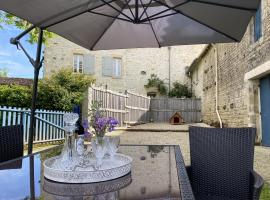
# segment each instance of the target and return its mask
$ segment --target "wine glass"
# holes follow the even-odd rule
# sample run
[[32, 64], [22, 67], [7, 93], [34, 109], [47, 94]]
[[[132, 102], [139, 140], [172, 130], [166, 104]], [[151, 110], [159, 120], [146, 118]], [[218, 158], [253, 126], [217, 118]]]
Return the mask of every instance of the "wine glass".
[[108, 137], [105, 137], [106, 147], [107, 145], [107, 151], [109, 155], [111, 160], [113, 160], [114, 157], [118, 150], [119, 145], [120, 141], [120, 137], [118, 136], [112, 136]]
[[103, 162], [103, 159], [107, 151], [107, 148], [104, 140], [99, 138], [95, 138], [93, 139], [92, 139], [91, 143], [93, 151], [94, 154], [96, 159], [96, 163], [95, 167], [96, 169], [100, 169], [101, 166]]
[[79, 115], [76, 113], [66, 113], [63, 115], [64, 127], [65, 131], [69, 133], [72, 133], [76, 128], [76, 123], [79, 118]]

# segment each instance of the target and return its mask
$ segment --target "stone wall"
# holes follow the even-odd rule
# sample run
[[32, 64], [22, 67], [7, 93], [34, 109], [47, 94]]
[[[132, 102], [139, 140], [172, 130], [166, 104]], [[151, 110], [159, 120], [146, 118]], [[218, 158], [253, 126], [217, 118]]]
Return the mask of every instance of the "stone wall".
[[[193, 60], [200, 54], [205, 45], [178, 46], [169, 48], [166, 47], [153, 49], [149, 48], [141, 49], [109, 50], [107, 51], [90, 51], [72, 43], [60, 37], [51, 38], [45, 48], [45, 61], [44, 76], [47, 77], [54, 73], [59, 69], [63, 67], [72, 68], [73, 60], [73, 54], [90, 54], [95, 55], [95, 76], [97, 85], [108, 85], [109, 89], [120, 91], [122, 92], [127, 89], [140, 94], [147, 94], [144, 86], [152, 73], [156, 74], [168, 85], [170, 77], [171, 81], [171, 86], [174, 81], [178, 81], [190, 85], [189, 79], [185, 73], [185, 68], [190, 65]], [[122, 74], [121, 78], [115, 78], [102, 76], [102, 57], [105, 56], [122, 57]], [[169, 61], [171, 66], [170, 76], [169, 74]], [[142, 73], [143, 70], [146, 74]]]
[[233, 127], [250, 126], [255, 126], [259, 128], [259, 124], [258, 120], [259, 116], [259, 109], [258, 80], [245, 80], [245, 76], [247, 73], [270, 60], [270, 0], [262, 0], [262, 36], [256, 43], [254, 40], [253, 20], [251, 21], [243, 38], [240, 43], [220, 44], [215, 45], [202, 56], [192, 72], [194, 74], [196, 68], [202, 68], [204, 72], [201, 74], [203, 77], [203, 101], [202, 110], [203, 120], [208, 123], [212, 123], [217, 121], [215, 110], [215, 54], [214, 52], [216, 48], [217, 50], [218, 82], [218, 106], [222, 121], [227, 126]]

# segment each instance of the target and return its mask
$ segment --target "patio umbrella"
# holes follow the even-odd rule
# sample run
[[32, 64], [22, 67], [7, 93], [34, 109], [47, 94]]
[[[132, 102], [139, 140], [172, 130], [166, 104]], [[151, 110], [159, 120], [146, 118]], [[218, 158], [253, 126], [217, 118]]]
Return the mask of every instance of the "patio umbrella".
[[[0, 9], [26, 20], [34, 25], [10, 41], [13, 44], [19, 45], [26, 54], [32, 64], [35, 68], [35, 72], [31, 118], [30, 128], [29, 153], [32, 153], [32, 148], [34, 125], [34, 119], [38, 73], [42, 63], [41, 54], [42, 34], [45, 29], [53, 32], [77, 44], [90, 50], [99, 50], [127, 48], [159, 47], [186, 44], [195, 44], [224, 42], [239, 42], [243, 36], [250, 20], [259, 6], [260, 0], [151, 0], [45, 0], [0, 0]], [[30, 57], [19, 41], [20, 38], [36, 27], [40, 28], [40, 32], [36, 59], [34, 60]]]

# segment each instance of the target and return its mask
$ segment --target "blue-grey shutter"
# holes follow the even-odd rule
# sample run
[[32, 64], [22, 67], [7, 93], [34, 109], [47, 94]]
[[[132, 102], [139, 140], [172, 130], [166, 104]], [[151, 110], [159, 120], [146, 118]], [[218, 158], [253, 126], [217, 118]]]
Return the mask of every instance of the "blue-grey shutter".
[[254, 40], [257, 41], [262, 35], [262, 22], [261, 9], [261, 5], [260, 5], [258, 10], [257, 11], [255, 16], [254, 27]]
[[84, 55], [83, 60], [83, 71], [86, 75], [87, 74], [93, 75], [95, 72], [95, 57], [94, 55], [86, 54], [88, 55]]
[[113, 59], [111, 57], [107, 57], [105, 56], [103, 57], [102, 58], [102, 75], [105, 76], [112, 76], [113, 72]]

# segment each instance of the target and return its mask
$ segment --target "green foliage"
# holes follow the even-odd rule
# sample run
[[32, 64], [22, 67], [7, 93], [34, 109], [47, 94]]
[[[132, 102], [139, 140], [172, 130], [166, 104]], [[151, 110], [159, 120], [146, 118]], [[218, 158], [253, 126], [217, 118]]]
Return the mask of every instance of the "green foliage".
[[78, 73], [73, 73], [72, 70], [66, 69], [61, 69], [55, 74], [48, 78], [41, 80], [39, 86], [38, 102], [37, 106], [44, 109], [57, 110], [63, 110], [70, 111], [74, 105], [80, 105], [85, 96], [84, 97], [86, 89], [95, 81], [91, 76], [86, 75]]
[[191, 91], [188, 89], [187, 85], [181, 84], [181, 83], [177, 81], [173, 83], [173, 87], [171, 91], [169, 93], [169, 97], [176, 97], [180, 98], [183, 97], [190, 98], [192, 95]]
[[266, 182], [265, 182], [261, 193], [260, 200], [269, 200], [270, 198], [270, 184]]
[[[3, 29], [3, 25], [12, 25], [22, 30], [26, 30], [28, 28], [32, 25], [28, 22], [15, 16], [8, 13], [3, 12], [5, 11], [0, 11], [0, 29]], [[27, 41], [32, 44], [36, 43], [38, 40], [38, 34], [39, 32], [37, 28], [35, 28], [29, 33], [29, 37]], [[54, 34], [48, 31], [44, 31], [43, 43], [44, 41], [45, 43], [48, 39], [53, 37], [54, 35]]]
[[[46, 79], [40, 80], [38, 88], [38, 93], [37, 108], [51, 110], [64, 110], [68, 111], [72, 110], [74, 105], [80, 105], [84, 97], [85, 92], [88, 87], [94, 82], [94, 79], [89, 76], [81, 74], [74, 74], [71, 70], [63, 69], [51, 77]], [[0, 85], [0, 105], [6, 106], [19, 107], [30, 108], [31, 104], [32, 92], [32, 88], [26, 86], [14, 85]]]
[[158, 77], [156, 74], [151, 74], [150, 79], [148, 79], [148, 81], [147, 85], [145, 85], [146, 88], [155, 87], [157, 88], [159, 93], [162, 95], [167, 95], [167, 87], [165, 85], [164, 81], [159, 78]]
[[17, 107], [30, 107], [31, 103], [31, 88], [25, 86], [15, 85], [0, 85], [0, 105], [6, 106]]
[[8, 75], [8, 69], [6, 68], [0, 68], [0, 77], [7, 77]]

